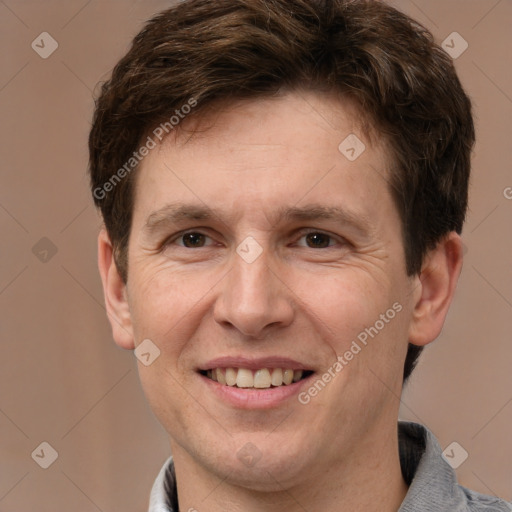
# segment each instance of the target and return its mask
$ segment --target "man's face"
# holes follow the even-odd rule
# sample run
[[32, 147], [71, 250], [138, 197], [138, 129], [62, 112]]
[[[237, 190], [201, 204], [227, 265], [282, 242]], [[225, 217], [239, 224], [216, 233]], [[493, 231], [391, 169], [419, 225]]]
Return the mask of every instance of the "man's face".
[[[192, 137], [187, 132], [171, 138], [145, 158], [138, 176], [128, 257], [129, 265], [127, 293], [135, 345], [148, 338], [160, 349], [160, 355], [150, 366], [139, 365], [142, 385], [154, 411], [171, 436], [172, 453], [218, 475], [254, 488], [274, 488], [319, 474], [352, 454], [354, 447], [396, 433], [396, 420], [416, 281], [406, 276], [400, 219], [388, 188], [389, 165], [383, 141], [368, 142], [358, 126], [356, 110], [332, 98], [311, 93], [290, 93], [277, 98], [238, 103], [208, 119]], [[300, 378], [300, 369], [305, 377], [292, 384], [281, 384], [283, 379]], [[364, 152], [353, 137], [341, 144], [352, 133], [366, 145]], [[236, 387], [222, 382], [237, 378]], [[211, 379], [218, 372], [220, 381]]]

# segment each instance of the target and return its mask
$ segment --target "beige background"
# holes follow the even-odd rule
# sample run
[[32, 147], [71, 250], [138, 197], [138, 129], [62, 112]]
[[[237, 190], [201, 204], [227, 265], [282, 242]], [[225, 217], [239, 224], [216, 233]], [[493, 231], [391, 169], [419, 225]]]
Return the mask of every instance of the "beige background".
[[[0, 512], [111, 511], [144, 511], [152, 481], [169, 452], [165, 433], [153, 417], [140, 389], [133, 355], [114, 346], [104, 310], [101, 286], [96, 266], [96, 235], [100, 224], [88, 193], [86, 141], [93, 107], [92, 92], [97, 82], [106, 76], [147, 17], [170, 4], [166, 1], [76, 0], [0, 0], [0, 126], [1, 168], [0, 209], [1, 240], [0, 253]], [[464, 234], [467, 251], [463, 273], [454, 305], [441, 338], [428, 349], [402, 400], [401, 417], [424, 423], [436, 433], [443, 447], [456, 440], [470, 455], [458, 470], [461, 483], [472, 488], [512, 500], [512, 314], [511, 229], [512, 203], [503, 192], [512, 185], [512, 65], [512, 2], [508, 0], [422, 1], [402, 0], [393, 3], [429, 27], [440, 43], [455, 30], [469, 43], [469, 48], [455, 61], [462, 80], [475, 103], [478, 134], [471, 193], [471, 206]], [[31, 42], [46, 30], [60, 45], [48, 59], [42, 59], [31, 47]], [[44, 440], [59, 452], [56, 462], [44, 471], [30, 456]], [[58, 252], [47, 252], [47, 262], [39, 261], [49, 242], [32, 248], [44, 237], [50, 239]]]

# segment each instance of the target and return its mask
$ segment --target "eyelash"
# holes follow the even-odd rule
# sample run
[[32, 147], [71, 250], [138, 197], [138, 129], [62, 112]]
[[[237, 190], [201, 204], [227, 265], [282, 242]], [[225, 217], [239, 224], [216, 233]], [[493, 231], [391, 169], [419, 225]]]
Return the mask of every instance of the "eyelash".
[[[299, 240], [304, 237], [311, 234], [317, 234], [329, 237], [331, 241], [333, 240], [343, 245], [350, 244], [347, 240], [342, 237], [337, 236], [330, 234], [330, 233], [315, 229], [308, 229], [300, 231], [300, 235]], [[203, 235], [204, 236], [211, 239], [208, 235], [200, 231], [196, 230], [188, 230], [177, 233], [165, 241], [162, 245], [163, 248], [173, 245], [175, 241], [181, 240], [185, 236], [189, 234]], [[330, 245], [326, 247], [316, 248], [319, 249], [329, 249], [335, 247], [335, 245]], [[187, 247], [183, 245], [178, 245], [178, 247], [185, 249], [195, 249], [192, 247]], [[210, 246], [204, 247], [199, 247], [196, 249], [204, 249]], [[305, 246], [306, 248], [315, 249], [314, 247]]]

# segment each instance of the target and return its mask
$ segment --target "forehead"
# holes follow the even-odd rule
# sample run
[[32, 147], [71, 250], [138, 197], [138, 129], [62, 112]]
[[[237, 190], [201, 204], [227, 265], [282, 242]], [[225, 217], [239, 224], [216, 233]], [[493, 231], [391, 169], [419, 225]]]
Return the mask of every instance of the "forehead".
[[[306, 144], [309, 148], [314, 144], [318, 147], [323, 142], [332, 143], [326, 136], [329, 131], [348, 132], [355, 134], [369, 144], [385, 152], [384, 140], [370, 122], [370, 115], [366, 113], [350, 98], [337, 91], [321, 91], [298, 89], [290, 90], [282, 89], [273, 95], [231, 101], [225, 100], [214, 102], [202, 109], [199, 105], [189, 118], [185, 117], [176, 128], [167, 138], [175, 147], [183, 147], [192, 142], [198, 145], [207, 144], [213, 140], [217, 143], [221, 140], [228, 141], [231, 145], [237, 143], [256, 148], [258, 142], [269, 144], [287, 142], [290, 148]], [[279, 134], [279, 142], [275, 139]], [[250, 131], [247, 124], [251, 125]]]
[[135, 209], [144, 215], [144, 223], [159, 208], [176, 201], [203, 204], [204, 208], [230, 210], [235, 214], [249, 210], [254, 213], [262, 209], [270, 216], [283, 208], [309, 203], [319, 204], [324, 203], [332, 207], [343, 206], [348, 213], [367, 217], [376, 201], [388, 187], [388, 158], [384, 140], [372, 134], [371, 141], [358, 110], [354, 105], [331, 95], [303, 91], [284, 94], [279, 96], [219, 105], [205, 116], [183, 120], [181, 128], [166, 138], [143, 161], [137, 177]]

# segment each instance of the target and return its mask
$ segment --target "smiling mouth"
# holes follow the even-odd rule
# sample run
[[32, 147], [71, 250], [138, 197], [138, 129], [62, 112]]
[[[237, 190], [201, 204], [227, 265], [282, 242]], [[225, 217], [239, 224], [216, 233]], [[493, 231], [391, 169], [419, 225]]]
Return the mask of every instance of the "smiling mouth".
[[203, 370], [198, 373], [222, 385], [248, 389], [265, 389], [290, 385], [306, 378], [313, 374], [313, 371], [305, 370], [296, 370], [285, 368], [266, 368], [255, 370], [244, 368], [212, 368], [214, 369]]

